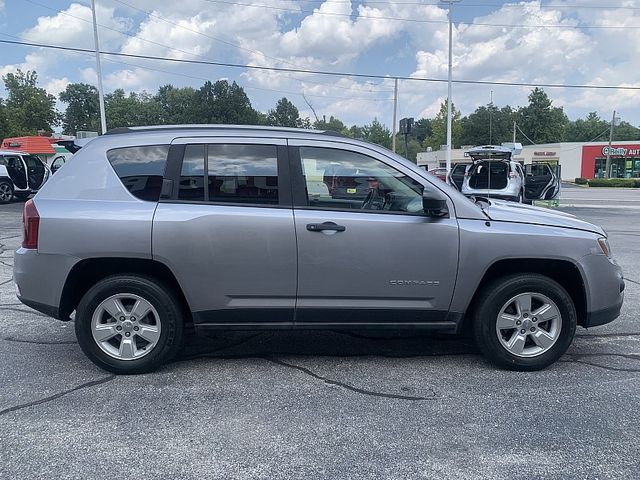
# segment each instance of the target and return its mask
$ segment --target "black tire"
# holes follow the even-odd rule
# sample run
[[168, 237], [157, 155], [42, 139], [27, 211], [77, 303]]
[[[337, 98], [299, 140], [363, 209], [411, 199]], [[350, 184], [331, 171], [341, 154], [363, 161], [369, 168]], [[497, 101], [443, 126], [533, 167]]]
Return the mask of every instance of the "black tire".
[[0, 179], [0, 204], [7, 204], [11, 202], [13, 198], [14, 194], [14, 189], [13, 184], [10, 180]]
[[[83, 296], [76, 310], [75, 323], [76, 335], [80, 346], [84, 353], [99, 367], [117, 374], [137, 374], [150, 372], [172, 359], [182, 348], [184, 333], [184, 314], [181, 304], [170, 288], [152, 277], [131, 274], [110, 276], [98, 282]], [[138, 295], [150, 303], [157, 312], [161, 326], [159, 338], [151, 351], [140, 358], [128, 360], [120, 360], [109, 355], [103, 351], [93, 337], [91, 323], [94, 312], [104, 300], [111, 296], [124, 293]]]
[[[574, 304], [570, 296], [562, 286], [553, 280], [545, 276], [537, 274], [515, 274], [498, 279], [483, 289], [479, 296], [473, 316], [473, 331], [475, 340], [482, 353], [493, 363], [499, 366], [510, 370], [529, 371], [541, 370], [552, 364], [564, 354], [572, 342], [575, 333], [577, 322], [577, 317]], [[551, 299], [556, 305], [560, 313], [561, 328], [557, 340], [548, 350], [536, 356], [530, 357], [520, 357], [509, 352], [501, 343], [496, 332], [496, 322], [501, 309], [510, 299], [517, 295], [526, 292], [540, 293]]]

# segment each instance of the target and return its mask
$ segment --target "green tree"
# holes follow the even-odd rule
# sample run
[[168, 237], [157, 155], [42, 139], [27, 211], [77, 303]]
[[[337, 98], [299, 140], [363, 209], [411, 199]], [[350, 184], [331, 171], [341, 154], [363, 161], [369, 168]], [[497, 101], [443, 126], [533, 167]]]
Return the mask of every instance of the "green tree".
[[392, 139], [390, 129], [382, 124], [375, 117], [371, 124], [368, 124], [362, 127], [362, 132], [364, 140], [387, 148], [391, 148]]
[[427, 118], [420, 118], [414, 122], [414, 126], [413, 130], [411, 134], [419, 143], [423, 143], [425, 139], [429, 136], [433, 134], [432, 125], [432, 120]]
[[625, 121], [621, 121], [620, 125], [614, 127], [614, 139], [618, 141], [624, 141], [628, 140], [631, 141], [636, 140], [640, 140], [640, 128], [636, 127]]
[[9, 127], [8, 124], [8, 120], [6, 114], [6, 109], [4, 100], [0, 97], [0, 141], [8, 136]]
[[349, 135], [349, 130], [347, 126], [341, 121], [334, 116], [330, 116], [329, 120], [327, 121], [324, 115], [322, 120], [318, 120], [313, 123], [313, 128], [319, 130], [326, 130], [341, 133], [344, 135]]
[[[431, 147], [435, 150], [439, 149], [441, 145], [446, 145], [447, 114], [447, 99], [441, 105], [439, 112], [431, 122], [432, 134], [426, 137], [423, 143], [424, 147]], [[461, 146], [462, 131], [461, 116], [460, 111], [456, 109], [455, 104], [452, 104], [452, 146]]]
[[153, 125], [161, 124], [161, 109], [155, 97], [146, 92], [138, 93], [132, 92], [126, 95], [123, 89], [116, 89], [115, 91], [105, 96], [105, 105], [108, 128], [114, 128], [130, 126]]
[[571, 142], [585, 142], [593, 140], [606, 138], [606, 135], [609, 131], [609, 123], [601, 119], [596, 112], [590, 112], [586, 118], [568, 122], [567, 126], [565, 140]]
[[[561, 107], [553, 107], [552, 102], [542, 88], [535, 87], [531, 92], [529, 96], [529, 105], [518, 110], [516, 114], [516, 120], [519, 128], [534, 144], [560, 142], [564, 140], [568, 119], [566, 115]], [[532, 143], [524, 137], [521, 132], [517, 131], [516, 140], [525, 143]]]
[[224, 124], [259, 124], [265, 120], [253, 108], [250, 101], [243, 88], [238, 85], [234, 81], [231, 85], [225, 80], [220, 80], [213, 83], [207, 81], [197, 92], [196, 97], [198, 104], [198, 122], [211, 124], [215, 123]]
[[53, 128], [59, 124], [60, 116], [55, 108], [56, 98], [52, 95], [48, 94], [44, 89], [37, 86], [37, 73], [33, 71], [22, 72], [19, 68], [15, 73], [8, 73], [3, 79], [8, 95], [5, 105], [7, 124], [7, 136], [33, 135], [39, 131], [52, 132]]
[[94, 86], [84, 83], [73, 83], [68, 85], [64, 91], [59, 94], [60, 101], [67, 104], [65, 111], [62, 118], [63, 133], [73, 135], [79, 130], [100, 131], [100, 118], [98, 92]]
[[269, 111], [268, 116], [269, 125], [276, 126], [302, 128], [310, 128], [311, 124], [308, 118], [304, 119], [300, 117], [297, 107], [285, 97], [283, 97], [276, 103], [276, 108]]
[[513, 111], [510, 106], [506, 106], [500, 109], [494, 105], [490, 105], [479, 107], [471, 114], [461, 119], [462, 133], [460, 139], [460, 145], [480, 145], [491, 144], [498, 145], [512, 140], [512, 133]]
[[159, 123], [167, 125], [186, 124], [202, 123], [198, 117], [197, 112], [198, 101], [196, 91], [190, 87], [178, 88], [168, 84], [160, 87], [154, 98], [160, 113]]

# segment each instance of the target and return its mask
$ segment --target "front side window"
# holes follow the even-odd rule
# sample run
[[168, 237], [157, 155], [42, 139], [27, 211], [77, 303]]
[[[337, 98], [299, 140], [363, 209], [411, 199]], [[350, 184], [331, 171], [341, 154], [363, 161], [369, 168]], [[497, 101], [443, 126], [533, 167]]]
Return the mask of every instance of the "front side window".
[[423, 185], [395, 169], [372, 157], [354, 152], [329, 148], [301, 147], [300, 154], [305, 181], [308, 206], [313, 208], [339, 210], [356, 210], [368, 212], [401, 212], [418, 214], [423, 212], [422, 199], [424, 189]]
[[133, 195], [142, 200], [157, 201], [160, 195], [169, 147], [168, 145], [156, 145], [154, 146], [140, 146], [119, 148], [107, 151], [107, 157], [113, 168], [124, 185]]

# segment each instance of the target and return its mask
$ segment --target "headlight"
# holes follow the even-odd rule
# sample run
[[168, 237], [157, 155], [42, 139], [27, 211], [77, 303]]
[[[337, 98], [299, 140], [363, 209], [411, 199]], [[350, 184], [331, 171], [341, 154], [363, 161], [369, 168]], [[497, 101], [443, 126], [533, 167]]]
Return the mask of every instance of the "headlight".
[[611, 258], [611, 249], [608, 241], [606, 237], [601, 237], [599, 238], [598, 239], [598, 244], [603, 254], [608, 257]]

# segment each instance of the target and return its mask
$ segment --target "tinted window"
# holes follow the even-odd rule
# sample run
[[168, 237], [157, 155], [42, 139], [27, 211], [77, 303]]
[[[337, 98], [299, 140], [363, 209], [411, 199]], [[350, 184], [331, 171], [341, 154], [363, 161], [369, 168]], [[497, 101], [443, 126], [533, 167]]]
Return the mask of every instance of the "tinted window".
[[205, 145], [186, 145], [181, 171], [180, 183], [178, 197], [181, 200], [198, 201], [204, 201], [205, 195], [205, 185], [204, 178], [205, 172], [204, 159]]
[[540, 176], [551, 175], [551, 172], [548, 165], [546, 164], [531, 164], [530, 166], [530, 170], [528, 169], [527, 175], [532, 176]]
[[208, 172], [208, 188], [209, 200], [217, 202], [264, 204], [278, 204], [278, 196], [277, 150], [275, 146], [267, 145], [211, 144], [207, 146]]
[[30, 155], [24, 155], [23, 158], [28, 168], [42, 168], [43, 165], [41, 161], [38, 157]]
[[115, 171], [127, 189], [138, 198], [144, 200], [155, 201], [159, 199], [169, 146], [165, 145], [129, 147], [114, 149], [107, 152], [107, 157]]
[[382, 162], [371, 157], [351, 151], [323, 148], [301, 147], [300, 152], [305, 180], [308, 206], [324, 209], [347, 209], [365, 211], [419, 213], [423, 211], [422, 202], [423, 185]]

